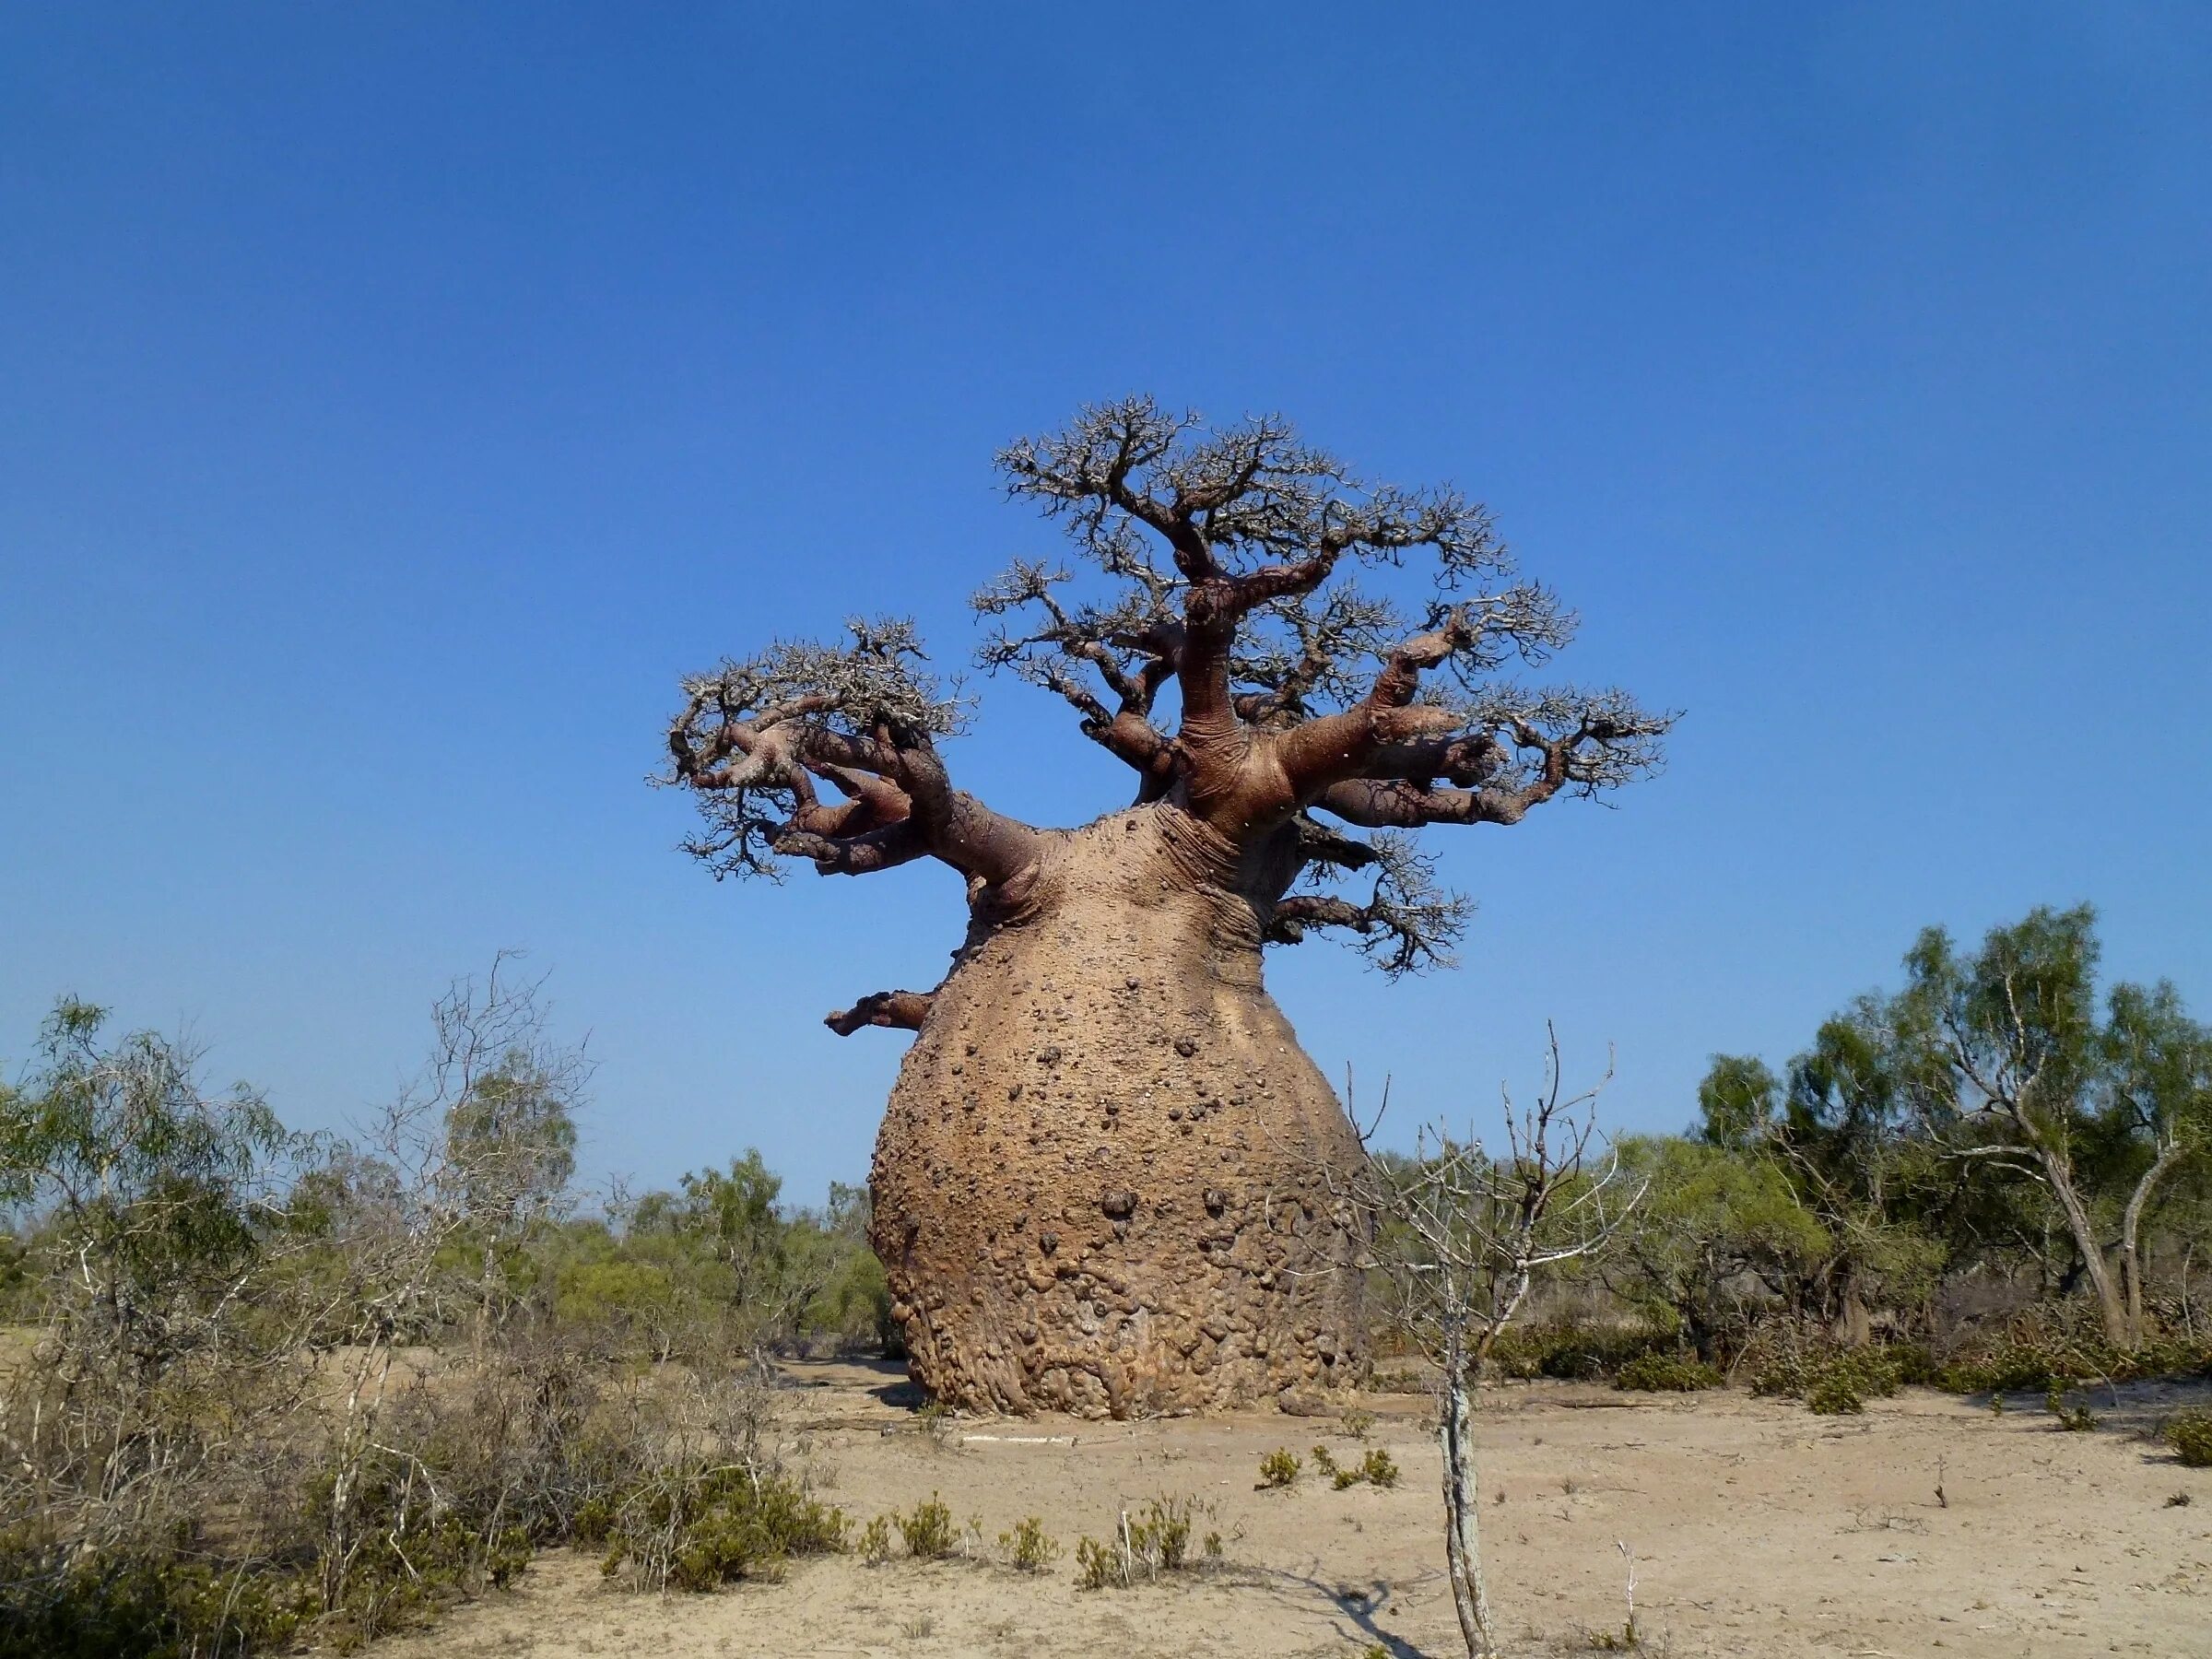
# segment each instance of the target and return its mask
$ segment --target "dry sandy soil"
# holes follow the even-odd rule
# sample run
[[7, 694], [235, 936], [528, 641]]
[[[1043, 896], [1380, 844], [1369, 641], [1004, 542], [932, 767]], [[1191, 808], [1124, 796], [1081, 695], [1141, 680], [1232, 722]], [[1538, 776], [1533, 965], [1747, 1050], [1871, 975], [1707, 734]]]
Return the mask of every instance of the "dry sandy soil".
[[[1659, 1397], [1542, 1383], [1485, 1394], [1483, 1518], [1495, 1602], [1511, 1653], [1584, 1653], [1624, 1620], [1625, 1547], [1634, 1553], [1637, 1615], [1646, 1651], [1660, 1654], [1875, 1659], [2115, 1653], [2212, 1656], [2212, 1471], [2184, 1470], [2142, 1431], [2188, 1394], [2177, 1388], [2127, 1388], [2094, 1434], [2064, 1433], [2028, 1398], [2007, 1413], [1917, 1390], [1841, 1420], [1740, 1394]], [[794, 1366], [791, 1419], [831, 1498], [861, 1520], [940, 1493], [958, 1517], [979, 1515], [990, 1538], [1032, 1512], [1064, 1543], [1110, 1533], [1119, 1510], [1161, 1493], [1195, 1495], [1225, 1539], [1225, 1566], [1168, 1584], [1082, 1593], [1066, 1558], [1038, 1577], [980, 1560], [867, 1566], [852, 1557], [797, 1563], [784, 1581], [702, 1596], [640, 1597], [606, 1586], [592, 1559], [545, 1557], [514, 1592], [459, 1609], [435, 1629], [377, 1648], [391, 1659], [418, 1656], [1000, 1655], [1358, 1654], [1374, 1644], [1398, 1657], [1461, 1651], [1441, 1569], [1438, 1461], [1418, 1395], [1364, 1396], [1378, 1419], [1370, 1434], [1405, 1470], [1399, 1488], [1333, 1490], [1308, 1472], [1292, 1490], [1254, 1490], [1259, 1458], [1277, 1445], [1358, 1453], [1336, 1420], [1262, 1414], [1118, 1425], [1053, 1419], [954, 1421], [940, 1448], [922, 1430], [910, 1391], [888, 1366]]]

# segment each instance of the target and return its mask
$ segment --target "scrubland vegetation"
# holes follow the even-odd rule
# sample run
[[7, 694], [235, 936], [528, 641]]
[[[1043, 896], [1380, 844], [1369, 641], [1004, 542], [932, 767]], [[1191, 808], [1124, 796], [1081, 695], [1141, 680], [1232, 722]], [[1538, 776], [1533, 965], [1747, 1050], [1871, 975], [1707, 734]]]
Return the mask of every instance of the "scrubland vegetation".
[[67, 1000], [47, 1020], [37, 1061], [1, 1101], [0, 1179], [20, 1221], [8, 1241], [5, 1293], [12, 1330], [0, 1408], [0, 1654], [243, 1653], [309, 1633], [343, 1648], [414, 1619], [450, 1597], [508, 1582], [547, 1543], [603, 1548], [608, 1572], [641, 1588], [708, 1586], [844, 1544], [845, 1522], [785, 1465], [772, 1430], [771, 1354], [882, 1343], [888, 1312], [878, 1267], [862, 1241], [865, 1194], [837, 1188], [824, 1212], [790, 1211], [755, 1155], [685, 1178], [679, 1188], [584, 1212], [573, 1181], [574, 1121], [589, 1076], [583, 1057], [548, 1043], [534, 990], [504, 961], [485, 982], [458, 984], [437, 1006], [432, 1056], [417, 1086], [349, 1142], [291, 1134], [250, 1089], [206, 1089], [190, 1050], [147, 1033], [112, 1037], [100, 1009]]
[[[779, 1575], [795, 1557], [842, 1552], [877, 1561], [973, 1559], [1110, 1590], [1206, 1569], [1235, 1551], [1183, 1495], [1132, 1505], [1064, 1547], [1012, 1492], [995, 1547], [934, 1495], [901, 1512], [834, 1505], [783, 1418], [776, 1371], [795, 1353], [881, 1352], [892, 1331], [881, 1272], [865, 1243], [865, 1194], [840, 1186], [819, 1212], [791, 1207], [754, 1154], [637, 1197], [580, 1194], [572, 1155], [590, 1066], [548, 1040], [535, 989], [506, 961], [437, 1003], [430, 1056], [415, 1086], [345, 1140], [292, 1134], [250, 1088], [209, 1089], [189, 1048], [147, 1033], [118, 1034], [92, 1006], [65, 1000], [0, 1107], [0, 1190], [15, 1218], [0, 1256], [0, 1654], [245, 1653], [309, 1640], [344, 1649], [512, 1579], [547, 1546], [586, 1548], [621, 1587], [683, 1591]], [[1392, 1264], [1435, 1281], [1438, 1242], [1471, 1238], [1461, 1360], [1500, 1382], [1556, 1378], [1686, 1397], [1725, 1386], [1848, 1418], [1907, 1388], [1937, 1388], [2083, 1432], [2105, 1427], [2106, 1393], [2136, 1379], [2212, 1373], [2203, 1263], [2212, 1252], [2212, 1041], [2167, 986], [2096, 989], [2090, 916], [2041, 911], [1967, 954], [1936, 933], [1913, 947], [1902, 990], [1853, 1002], [1780, 1071], [1748, 1056], [1716, 1058], [1687, 1135], [1624, 1138], [1596, 1159], [1465, 1146], [1381, 1161], [1376, 1388], [1436, 1334], [1387, 1283]], [[1400, 1482], [1389, 1450], [1270, 1452], [1244, 1479], [1278, 1505]], [[1403, 1203], [1455, 1156], [1488, 1204], [1472, 1234], [1424, 1231]], [[2185, 1409], [2129, 1430], [2183, 1479], [2212, 1462], [2206, 1414]], [[1547, 1197], [1529, 1215], [1530, 1177], [1548, 1161]], [[1344, 1421], [1356, 1443], [1375, 1420], [1356, 1409]]]

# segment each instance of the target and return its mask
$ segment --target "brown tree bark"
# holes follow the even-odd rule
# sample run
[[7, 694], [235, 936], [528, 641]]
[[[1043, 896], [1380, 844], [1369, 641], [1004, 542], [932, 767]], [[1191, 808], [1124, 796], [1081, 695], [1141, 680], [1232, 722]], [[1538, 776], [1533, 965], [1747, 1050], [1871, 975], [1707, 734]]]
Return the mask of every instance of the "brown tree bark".
[[1269, 877], [1181, 808], [1154, 803], [1061, 835], [972, 935], [934, 1000], [904, 1062], [880, 1131], [871, 1177], [874, 1245], [886, 1266], [914, 1373], [934, 1397], [972, 1408], [1127, 1416], [1259, 1401], [1349, 1378], [1365, 1354], [1356, 1261], [1365, 1220], [1327, 1194], [1329, 1169], [1348, 1171], [1359, 1150], [1336, 1098], [1260, 982], [1260, 917]]

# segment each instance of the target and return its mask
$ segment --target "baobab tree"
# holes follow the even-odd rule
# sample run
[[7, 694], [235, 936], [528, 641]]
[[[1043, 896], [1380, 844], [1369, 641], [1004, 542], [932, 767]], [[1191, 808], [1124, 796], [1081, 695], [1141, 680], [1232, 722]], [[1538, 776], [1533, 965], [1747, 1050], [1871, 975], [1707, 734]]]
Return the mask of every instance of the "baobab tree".
[[[918, 1380], [938, 1399], [972, 1407], [1124, 1415], [1251, 1400], [1347, 1377], [1364, 1353], [1358, 1266], [1367, 1220], [1342, 1198], [1361, 1151], [1338, 1100], [1262, 985], [1262, 948], [1341, 929], [1391, 976], [1447, 963], [1469, 906], [1438, 884], [1412, 833], [1433, 825], [1512, 825], [1555, 797], [1599, 794], [1653, 770], [1670, 721], [1618, 690], [1524, 689], [1501, 671], [1544, 661], [1571, 638], [1575, 620], [1543, 586], [1519, 579], [1485, 509], [1453, 491], [1366, 483], [1274, 416], [1216, 429], [1142, 398], [1085, 409], [1065, 431], [1016, 442], [997, 457], [1007, 489], [1066, 530], [1072, 561], [1019, 561], [974, 596], [989, 631], [981, 660], [1063, 698], [1082, 733], [1134, 771], [1134, 801], [1077, 830], [1033, 828], [954, 788], [939, 749], [964, 714], [929, 672], [911, 624], [856, 620], [841, 643], [782, 643], [685, 681], [666, 781], [695, 792], [707, 826], [687, 845], [718, 875], [764, 875], [794, 859], [826, 875], [863, 875], [932, 858], [965, 879], [971, 924], [941, 985], [867, 994], [826, 1021], [841, 1035], [875, 1026], [916, 1031], [880, 1130], [871, 1177], [873, 1228]], [[1429, 575], [1416, 609], [1359, 582], [1418, 559]]]

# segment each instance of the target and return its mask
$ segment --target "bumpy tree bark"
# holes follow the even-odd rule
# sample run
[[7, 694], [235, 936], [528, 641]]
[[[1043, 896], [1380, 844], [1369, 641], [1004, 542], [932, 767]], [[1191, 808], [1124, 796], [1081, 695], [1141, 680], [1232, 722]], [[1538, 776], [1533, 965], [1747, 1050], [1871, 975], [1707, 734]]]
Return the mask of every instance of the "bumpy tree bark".
[[872, 1171], [875, 1246], [886, 1265], [918, 1374], [935, 1394], [970, 1406], [1126, 1414], [1233, 1403], [1338, 1379], [1362, 1348], [1354, 1261], [1359, 1221], [1326, 1194], [1320, 1173], [1358, 1152], [1337, 1100], [1260, 982], [1260, 931], [1266, 896], [1248, 890], [1234, 848], [1179, 806], [1138, 806], [1051, 842], [1000, 918], [971, 945], [935, 997], [891, 1098]]
[[[823, 874], [865, 874], [930, 856], [966, 878], [971, 926], [947, 979], [933, 992], [878, 991], [826, 1020], [841, 1035], [876, 1026], [918, 1032], [885, 1116], [872, 1176], [875, 1245], [888, 1270], [917, 1377], [935, 1396], [976, 1407], [1124, 1415], [1253, 1400], [1347, 1376], [1364, 1357], [1356, 1261], [1368, 1218], [1334, 1198], [1359, 1149], [1338, 1103], [1261, 984], [1261, 947], [1341, 927], [1389, 974], [1445, 963], [1468, 907], [1440, 888], [1405, 832], [1433, 823], [1511, 823], [1561, 792], [1593, 794], [1649, 770], [1668, 724], [1617, 691], [1534, 693], [1477, 682], [1514, 656], [1541, 661], [1572, 629], [1546, 591], [1516, 581], [1483, 511], [1454, 495], [1365, 485], [1272, 418], [1217, 432], [1135, 400], [1085, 411], [1066, 432], [1013, 446], [999, 457], [1011, 494], [1041, 502], [1112, 585], [1105, 598], [1075, 599], [1067, 571], [1020, 562], [974, 601], [999, 627], [982, 657], [1066, 699], [1086, 735], [1135, 769], [1136, 802], [1078, 830], [1038, 830], [953, 790], [936, 747], [959, 715], [924, 672], [908, 624], [854, 622], [845, 647], [788, 643], [693, 679], [669, 736], [673, 782], [696, 791], [710, 829], [688, 845], [718, 874], [771, 874], [775, 857], [807, 859]], [[1395, 566], [1414, 548], [1433, 557], [1438, 588], [1418, 629], [1342, 577], [1353, 564]], [[1156, 713], [1168, 693], [1180, 704], [1172, 735]], [[1362, 840], [1313, 815], [1381, 833]]]

